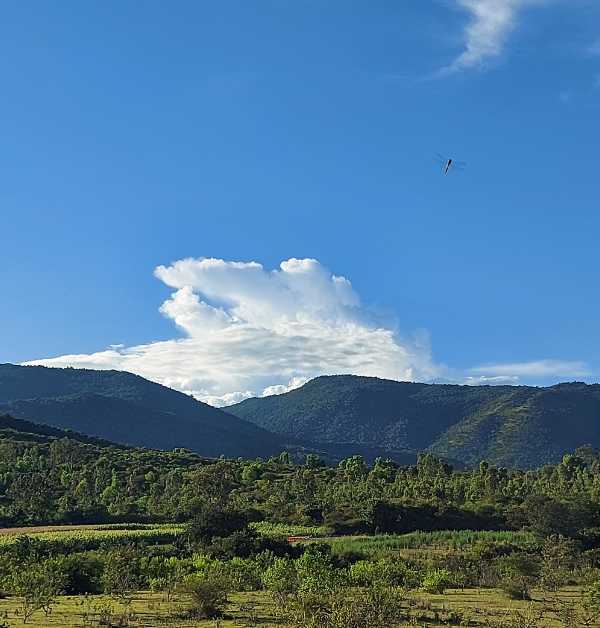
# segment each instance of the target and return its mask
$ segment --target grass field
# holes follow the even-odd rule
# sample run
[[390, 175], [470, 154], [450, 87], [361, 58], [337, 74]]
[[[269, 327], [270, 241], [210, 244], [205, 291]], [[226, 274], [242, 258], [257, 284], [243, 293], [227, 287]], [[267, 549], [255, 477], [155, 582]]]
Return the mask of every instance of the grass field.
[[49, 545], [56, 544], [81, 551], [98, 548], [104, 541], [118, 544], [139, 540], [144, 540], [150, 543], [162, 544], [171, 542], [183, 531], [183, 526], [174, 524], [116, 524], [118, 525], [74, 526], [43, 526], [28, 528], [7, 528], [0, 530], [0, 548], [16, 543], [18, 538], [28, 536]]
[[[128, 609], [133, 613], [128, 626], [137, 627], [170, 626], [177, 628], [201, 627], [206, 628], [224, 628], [260, 626], [264, 628], [286, 625], [277, 620], [275, 607], [270, 595], [264, 592], [232, 594], [225, 618], [218, 620], [195, 620], [182, 618], [186, 608], [186, 599], [180, 596], [168, 602], [161, 594], [140, 592], [133, 599]], [[536, 625], [546, 628], [557, 628], [561, 626], [546, 608], [549, 599], [539, 592], [534, 592], [532, 603], [510, 601], [501, 593], [492, 589], [481, 590], [467, 589], [450, 591], [443, 595], [414, 595], [416, 623], [401, 623], [397, 626], [435, 626], [448, 625], [436, 621], [434, 617], [447, 615], [449, 610], [458, 611], [467, 625], [479, 627], [492, 626], [493, 622], [517, 611], [527, 613], [531, 606], [536, 612], [545, 613], [542, 622]], [[41, 612], [36, 613], [25, 625], [35, 628], [57, 627], [72, 628], [99, 625], [99, 609], [111, 610], [114, 623], [127, 607], [107, 596], [65, 596], [60, 598], [48, 618]], [[18, 613], [19, 598], [0, 599], [0, 619], [11, 627], [24, 625]], [[557, 594], [562, 601], [579, 599], [580, 591], [575, 588], [568, 588]]]
[[346, 552], [361, 552], [367, 555], [387, 555], [397, 553], [403, 550], [460, 550], [479, 542], [505, 542], [521, 547], [527, 547], [535, 542], [533, 535], [525, 532], [464, 531], [441, 531], [437, 532], [416, 532], [400, 535], [356, 536], [334, 537], [325, 539], [331, 544], [334, 553], [339, 554]]
[[263, 536], [278, 537], [303, 536], [309, 536], [315, 538], [325, 537], [331, 534], [331, 529], [326, 526], [305, 526], [280, 523], [272, 523], [264, 521], [250, 524], [253, 528]]

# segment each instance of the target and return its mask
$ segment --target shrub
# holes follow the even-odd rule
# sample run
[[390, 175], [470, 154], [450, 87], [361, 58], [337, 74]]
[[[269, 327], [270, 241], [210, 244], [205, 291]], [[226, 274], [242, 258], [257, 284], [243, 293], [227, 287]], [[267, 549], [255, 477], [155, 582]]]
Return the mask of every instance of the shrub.
[[210, 543], [204, 545], [204, 551], [212, 557], [227, 560], [237, 557], [244, 558], [249, 558], [257, 555], [265, 551], [270, 551], [279, 556], [291, 555], [299, 553], [288, 543], [286, 539], [269, 537], [264, 537], [259, 534], [253, 529], [249, 528], [232, 532], [230, 535], [221, 537], [214, 537]]
[[363, 560], [357, 562], [351, 565], [349, 574], [351, 582], [359, 586], [370, 586], [376, 584], [394, 586], [401, 586], [405, 584], [407, 580], [407, 570], [405, 564], [400, 561], [392, 561], [388, 559], [381, 559], [375, 562]]
[[500, 582], [500, 587], [509, 598], [515, 600], [531, 600], [530, 591], [530, 583], [525, 577], [517, 575], [507, 575], [502, 578]]
[[535, 558], [527, 554], [513, 554], [498, 560], [501, 575], [500, 586], [510, 599], [526, 600], [530, 600], [530, 587], [535, 583], [539, 570], [539, 563]]
[[334, 568], [332, 560], [330, 547], [326, 545], [310, 545], [302, 556], [294, 562], [298, 576], [299, 584], [299, 592], [314, 593], [332, 592], [344, 584], [344, 579], [341, 571]]
[[22, 598], [20, 609], [20, 613], [23, 619], [23, 623], [27, 622], [36, 611], [43, 610], [47, 617], [50, 613], [55, 597], [61, 592], [62, 586], [61, 575], [53, 570], [50, 564], [46, 562], [41, 564], [31, 564], [22, 569], [17, 570], [13, 575], [13, 591]]
[[278, 558], [262, 573], [262, 582], [264, 587], [271, 592], [282, 594], [290, 594], [296, 592], [299, 586], [298, 574], [294, 562], [288, 558]]
[[186, 529], [185, 535], [189, 543], [205, 545], [210, 544], [214, 538], [221, 537], [227, 537], [246, 528], [248, 524], [248, 518], [244, 513], [231, 509], [226, 509], [210, 504], [204, 504], [200, 510]]
[[379, 587], [369, 587], [354, 594], [350, 597], [339, 592], [334, 594], [300, 593], [287, 598], [283, 607], [283, 613], [286, 624], [292, 628], [388, 628], [396, 624], [403, 618], [402, 601], [402, 593], [391, 588]]
[[503, 556], [507, 556], [520, 550], [515, 544], [501, 541], [483, 541], [477, 541], [472, 547], [471, 551], [474, 557], [479, 560], [492, 560]]
[[546, 590], [555, 591], [569, 582], [572, 577], [572, 571], [577, 561], [577, 544], [572, 540], [556, 536], [551, 536], [546, 539], [542, 548], [542, 559], [540, 575], [541, 584]]
[[102, 590], [102, 579], [104, 567], [104, 563], [98, 556], [83, 554], [72, 554], [70, 555], [58, 556], [47, 561], [48, 565], [55, 573], [60, 574], [63, 592], [68, 595], [80, 595], [88, 593], [100, 593]]
[[139, 554], [133, 547], [122, 547], [110, 551], [106, 555], [102, 579], [104, 591], [126, 603], [130, 603], [132, 594], [140, 585], [141, 580]]
[[255, 561], [251, 559], [244, 559], [236, 557], [222, 564], [222, 573], [227, 580], [232, 591], [254, 591], [259, 589], [261, 585], [261, 566]]
[[437, 569], [426, 572], [423, 578], [420, 587], [422, 591], [433, 594], [443, 594], [448, 587], [452, 586], [453, 582], [452, 574], [447, 569]]
[[210, 619], [221, 617], [228, 600], [227, 598], [229, 591], [227, 584], [223, 579], [213, 575], [205, 576], [198, 574], [193, 574], [186, 577], [183, 581], [182, 590], [190, 596], [190, 604], [189, 615], [195, 618], [202, 619]]
[[589, 608], [595, 610], [600, 614], [600, 580], [596, 580], [587, 590], [585, 594], [585, 601]]
[[145, 557], [141, 559], [140, 569], [142, 574], [148, 581], [150, 588], [154, 591], [160, 591], [165, 592], [168, 600], [186, 575], [192, 573], [193, 569], [192, 561], [180, 559], [176, 557], [169, 557], [156, 556], [149, 558]]
[[403, 596], [399, 590], [388, 587], [372, 586], [355, 593], [350, 599], [342, 595], [334, 596], [332, 604], [330, 618], [332, 628], [388, 628], [401, 620], [404, 615], [402, 608]]

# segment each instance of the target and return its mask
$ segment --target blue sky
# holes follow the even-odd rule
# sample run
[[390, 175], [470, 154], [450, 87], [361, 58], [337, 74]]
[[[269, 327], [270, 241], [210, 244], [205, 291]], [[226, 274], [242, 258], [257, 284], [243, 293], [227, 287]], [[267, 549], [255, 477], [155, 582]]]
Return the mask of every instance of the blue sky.
[[[197, 2], [3, 3], [0, 25], [0, 138], [0, 201], [3, 259], [0, 269], [0, 361], [21, 362], [71, 355], [51, 363], [127, 368], [217, 402], [284, 389], [320, 372], [355, 372], [429, 381], [507, 381], [542, 384], [565, 380], [598, 381], [600, 182], [600, 4], [591, 0], [408, 0], [353, 2], [314, 0], [201, 1]], [[468, 162], [465, 171], [444, 178], [432, 158], [438, 151]], [[339, 282], [331, 274], [351, 281], [351, 295], [338, 296]], [[227, 265], [232, 261], [261, 263], [263, 271]], [[292, 258], [319, 260], [312, 263], [279, 264]], [[200, 258], [225, 260], [208, 266]], [[195, 257], [185, 268], [173, 263]]]

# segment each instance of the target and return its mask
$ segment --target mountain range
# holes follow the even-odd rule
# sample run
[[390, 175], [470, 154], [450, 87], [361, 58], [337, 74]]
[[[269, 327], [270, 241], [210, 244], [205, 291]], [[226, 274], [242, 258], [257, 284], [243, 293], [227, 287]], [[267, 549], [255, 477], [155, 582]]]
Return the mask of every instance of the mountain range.
[[299, 388], [280, 395], [246, 400], [225, 409], [230, 413], [276, 433], [299, 439], [308, 438], [324, 443], [344, 442], [407, 451], [430, 451], [445, 458], [472, 465], [484, 459], [498, 465], [528, 468], [560, 460], [563, 454], [587, 444], [600, 448], [600, 386], [574, 382], [547, 387], [511, 386], [475, 386], [410, 383], [347, 375], [318, 377]]
[[318, 377], [299, 388], [280, 395], [250, 399], [223, 409], [214, 408], [189, 396], [130, 373], [67, 368], [63, 369], [5, 364], [0, 366], [0, 414], [85, 434], [123, 444], [164, 449], [185, 448], [207, 457], [265, 457], [286, 450], [301, 454], [315, 452], [331, 462], [358, 453], [368, 458], [387, 455], [401, 463], [413, 463], [418, 452], [428, 451], [460, 464], [473, 465], [484, 459], [501, 466], [529, 468], [558, 461], [562, 455], [586, 444], [600, 448], [600, 386], [574, 382], [549, 387], [507, 386], [469, 386], [411, 383], [348, 375]]

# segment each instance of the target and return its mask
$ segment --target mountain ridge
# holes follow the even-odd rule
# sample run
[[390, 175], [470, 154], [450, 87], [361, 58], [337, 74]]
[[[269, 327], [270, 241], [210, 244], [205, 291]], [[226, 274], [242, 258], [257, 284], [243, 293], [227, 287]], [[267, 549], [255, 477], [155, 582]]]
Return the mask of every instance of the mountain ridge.
[[320, 376], [299, 388], [277, 396], [248, 399], [225, 409], [229, 412], [279, 434], [301, 439], [310, 434], [314, 440], [331, 443], [343, 438], [344, 442], [414, 451], [430, 451], [440, 456], [474, 465], [484, 458], [498, 465], [528, 467], [558, 461], [562, 455], [582, 445], [600, 446], [600, 385], [577, 382], [563, 383], [548, 387], [516, 386], [470, 386], [455, 384], [431, 384], [404, 382], [349, 375]]
[[216, 457], [220, 455], [252, 457], [275, 454], [282, 450], [283, 445], [280, 438], [263, 429], [182, 393], [124, 371], [104, 371], [72, 368], [60, 369], [37, 366], [24, 366], [0, 364], [0, 413], [57, 427], [83, 431], [93, 436], [128, 445], [165, 449], [185, 447], [205, 456]]

